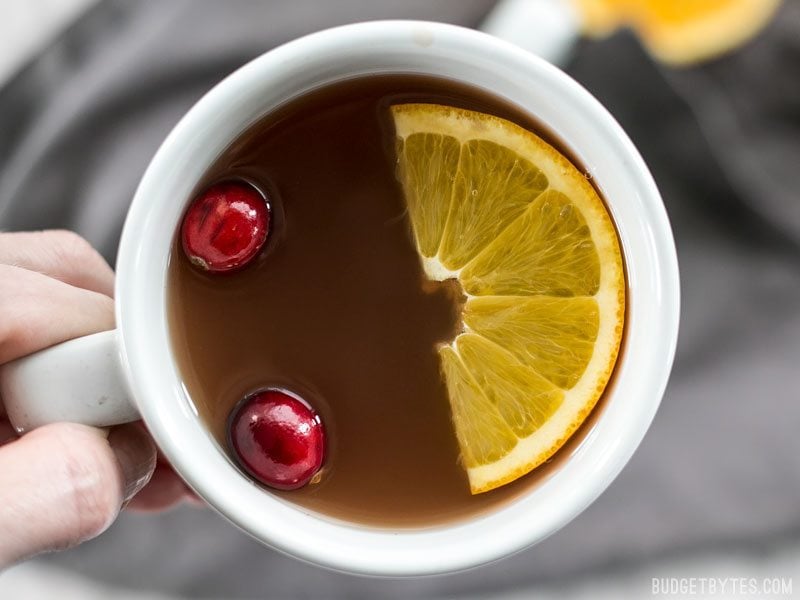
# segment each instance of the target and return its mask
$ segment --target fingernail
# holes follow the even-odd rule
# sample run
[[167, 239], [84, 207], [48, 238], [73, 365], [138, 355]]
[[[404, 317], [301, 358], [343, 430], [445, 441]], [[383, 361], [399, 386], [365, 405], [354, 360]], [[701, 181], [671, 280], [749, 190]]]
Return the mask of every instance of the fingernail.
[[207, 503], [203, 500], [192, 491], [188, 489], [184, 497], [185, 502], [190, 506], [197, 508], [207, 508]]
[[109, 443], [116, 456], [121, 468], [124, 480], [123, 497], [123, 504], [129, 502], [149, 481], [154, 471], [156, 463], [156, 448], [149, 436], [143, 429], [133, 424], [126, 424], [112, 429], [108, 437]]

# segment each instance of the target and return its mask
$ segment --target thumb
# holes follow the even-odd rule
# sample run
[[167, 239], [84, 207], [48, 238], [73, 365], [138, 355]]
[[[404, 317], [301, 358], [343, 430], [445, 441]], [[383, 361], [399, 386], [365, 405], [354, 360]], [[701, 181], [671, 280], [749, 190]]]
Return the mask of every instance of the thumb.
[[133, 424], [113, 428], [107, 438], [104, 431], [81, 425], [61, 423], [39, 428], [0, 449], [0, 568], [44, 551], [68, 548], [102, 533], [115, 519], [123, 503], [128, 500], [147, 483], [155, 467], [156, 454], [154, 445], [145, 431]]

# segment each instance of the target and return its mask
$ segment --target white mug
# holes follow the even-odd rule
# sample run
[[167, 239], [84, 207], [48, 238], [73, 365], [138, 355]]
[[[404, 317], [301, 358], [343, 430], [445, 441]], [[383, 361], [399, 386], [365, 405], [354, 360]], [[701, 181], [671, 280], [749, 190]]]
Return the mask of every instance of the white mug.
[[[5, 365], [0, 372], [1, 392], [12, 424], [21, 432], [48, 422], [67, 420], [105, 427], [141, 417], [175, 470], [212, 507], [261, 542], [295, 557], [334, 569], [370, 575], [402, 576], [446, 573], [497, 560], [544, 539], [578, 515], [610, 484], [632, 455], [653, 419], [666, 385], [675, 350], [679, 313], [679, 282], [675, 247], [662, 201], [646, 165], [620, 126], [586, 90], [557, 68], [515, 46], [482, 33], [444, 24], [404, 21], [359, 23], [316, 33], [276, 48], [236, 71], [204, 96], [175, 127], [150, 163], [132, 202], [119, 245], [116, 286], [116, 330], [73, 340]], [[413, 530], [375, 528], [335, 520], [289, 503], [256, 486], [234, 466], [202, 423], [187, 394], [171, 350], [166, 301], [167, 266], [175, 235], [192, 190], [216, 158], [249, 126], [280, 105], [326, 83], [373, 73], [420, 73], [468, 83], [512, 103], [544, 122], [587, 168], [604, 195], [618, 229], [627, 267], [628, 307], [625, 344], [612, 388], [596, 423], [569, 457], [544, 481], [508, 505], [466, 521]]]

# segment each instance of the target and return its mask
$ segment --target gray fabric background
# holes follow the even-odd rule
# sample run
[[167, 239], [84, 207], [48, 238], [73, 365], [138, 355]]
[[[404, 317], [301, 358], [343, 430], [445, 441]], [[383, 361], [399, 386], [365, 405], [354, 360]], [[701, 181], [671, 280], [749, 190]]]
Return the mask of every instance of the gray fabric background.
[[[618, 567], [657, 557], [725, 546], [769, 551], [777, 542], [800, 538], [800, 129], [800, 2], [789, 0], [767, 32], [740, 52], [696, 69], [660, 71], [627, 33], [580, 46], [567, 70], [602, 100], [630, 134], [653, 171], [672, 219], [682, 271], [683, 307], [682, 330], [673, 377], [659, 413], [639, 451], [611, 488], [579, 518], [539, 546], [493, 565], [448, 577], [403, 581], [377, 581], [326, 572], [265, 550], [209, 511], [184, 508], [159, 516], [126, 515], [104, 536], [77, 549], [41, 559], [132, 588], [156, 589], [196, 596], [303, 598], [409, 598], [461, 592], [486, 593]], [[200, 95], [237, 66], [275, 45], [311, 31], [340, 23], [387, 17], [433, 19], [477, 27], [493, 0], [380, 0], [210, 1], [173, 0], [132, 2], [107, 0], [96, 7], [0, 91], [0, 228], [14, 230], [64, 226], [82, 233], [112, 261], [127, 206], [146, 164], [170, 128]]]

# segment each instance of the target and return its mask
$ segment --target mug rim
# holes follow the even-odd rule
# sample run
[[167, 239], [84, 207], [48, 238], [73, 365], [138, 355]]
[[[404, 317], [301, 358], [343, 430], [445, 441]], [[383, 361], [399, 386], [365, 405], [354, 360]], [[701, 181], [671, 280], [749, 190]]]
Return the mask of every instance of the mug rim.
[[[679, 287], [677, 258], [667, 215], [651, 174], [630, 140], [606, 109], [573, 79], [542, 59], [486, 34], [456, 26], [418, 21], [374, 21], [337, 27], [313, 33], [268, 51], [225, 78], [187, 112], [157, 151], [139, 185], [125, 223], [118, 254], [117, 307], [121, 359], [135, 403], [160, 448], [187, 483], [216, 510], [247, 533], [282, 552], [325, 567], [359, 574], [393, 576], [424, 575], [462, 570], [499, 559], [544, 539], [574, 518], [606, 489], [633, 454], [653, 419], [666, 386], [675, 351], [679, 316]], [[449, 77], [426, 69], [462, 68], [484, 78], [476, 85], [489, 89], [491, 82], [503, 82], [514, 94], [539, 95], [522, 102], [497, 93], [543, 121], [595, 176], [601, 188], [614, 177], [631, 194], [620, 200], [606, 198], [621, 239], [627, 270], [629, 303], [625, 354], [615, 376], [614, 389], [596, 424], [564, 464], [554, 474], [509, 505], [472, 519], [426, 529], [377, 529], [329, 520], [264, 492], [239, 472], [217, 447], [188, 398], [172, 356], [166, 313], [166, 274], [174, 234], [190, 192], [215, 157], [253, 122], [276, 107], [262, 98], [283, 96], [284, 103], [316, 86], [346, 77], [334, 74], [336, 65], [359, 60], [374, 67], [359, 73], [414, 72]], [[575, 145], [580, 126], [603, 143], [608, 160]], [[573, 113], [554, 122], [529, 106], [538, 102], [549, 110]], [[604, 167], [603, 159], [617, 164], [617, 174]], [[581, 486], [567, 485], [580, 479]]]

